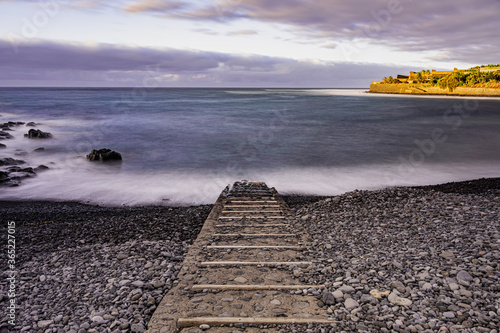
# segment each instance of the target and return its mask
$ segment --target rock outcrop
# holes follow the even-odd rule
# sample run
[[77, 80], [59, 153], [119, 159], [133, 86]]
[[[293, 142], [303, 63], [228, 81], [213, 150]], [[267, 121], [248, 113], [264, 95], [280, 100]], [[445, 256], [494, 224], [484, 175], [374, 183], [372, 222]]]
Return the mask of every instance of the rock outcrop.
[[93, 161], [109, 162], [118, 161], [122, 161], [122, 157], [120, 153], [104, 148], [105, 149], [94, 150], [90, 151], [92, 152], [86, 156], [88, 160]]
[[[13, 164], [9, 165], [15, 165], [9, 167], [5, 170], [0, 170], [0, 186], [5, 186], [12, 187], [19, 186], [23, 179], [29, 178], [36, 177], [37, 172], [43, 171], [49, 169], [46, 165], [41, 165], [35, 168], [31, 167], [20, 167]], [[19, 161], [18, 159], [13, 161]]]
[[31, 139], [43, 139], [52, 138], [52, 134], [47, 132], [44, 132], [38, 129], [31, 129], [27, 132], [29, 133], [24, 135], [24, 136]]
[[16, 126], [20, 126], [26, 123], [22, 122], [14, 122], [10, 121], [5, 123], [0, 124], [0, 129], [3, 130], [12, 130], [11, 127]]
[[0, 140], [8, 139], [12, 139], [14, 137], [9, 133], [4, 131], [0, 131]]
[[7, 157], [7, 158], [0, 159], [0, 166], [12, 166], [19, 165], [27, 163], [26, 162], [22, 160], [19, 160]]

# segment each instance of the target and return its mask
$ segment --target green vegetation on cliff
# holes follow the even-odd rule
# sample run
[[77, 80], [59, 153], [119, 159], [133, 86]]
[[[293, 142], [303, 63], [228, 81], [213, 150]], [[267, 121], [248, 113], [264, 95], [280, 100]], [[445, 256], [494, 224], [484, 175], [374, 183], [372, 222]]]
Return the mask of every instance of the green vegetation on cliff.
[[479, 87], [500, 88], [500, 64], [495, 65], [487, 65], [477, 66], [466, 70], [442, 71], [440, 72], [427, 70], [423, 70], [419, 72], [410, 72], [410, 76], [398, 75], [398, 79], [391, 76], [382, 78], [382, 83], [388, 84], [401, 83], [419, 83], [424, 84], [429, 87], [434, 86], [440, 87], [442, 89], [447, 89], [451, 92], [458, 87]]

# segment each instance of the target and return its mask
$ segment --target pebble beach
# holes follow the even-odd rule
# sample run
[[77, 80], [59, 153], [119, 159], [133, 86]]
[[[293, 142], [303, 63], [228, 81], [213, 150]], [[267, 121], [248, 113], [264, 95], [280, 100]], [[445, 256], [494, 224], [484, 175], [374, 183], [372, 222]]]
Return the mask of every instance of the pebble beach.
[[[181, 266], [184, 256], [199, 232], [212, 206], [182, 207], [163, 207], [115, 208], [91, 206], [75, 203], [35, 202], [0, 202], [1, 221], [16, 221], [17, 277], [17, 319], [14, 327], [8, 324], [6, 316], [0, 322], [1, 332], [143, 332], [157, 305], [170, 287]], [[1, 284], [0, 304], [3, 309], [7, 308], [7, 272], [3, 273]]]
[[[296, 195], [284, 196], [298, 222], [304, 225], [310, 237], [311, 247], [302, 257], [315, 263], [307, 268], [291, 267], [289, 272], [306, 284], [326, 284], [326, 289], [317, 294], [317, 302], [335, 322], [329, 325], [275, 326], [281, 332], [497, 332], [500, 324], [500, 179], [496, 178], [424, 187], [389, 188], [375, 191], [356, 191], [333, 197], [316, 197]], [[101, 207], [68, 202], [5, 202], [0, 202], [3, 235], [7, 229], [7, 221], [15, 221], [16, 251], [16, 325], [12, 326], [4, 315], [0, 320], [0, 332], [144, 332], [156, 307], [173, 284], [189, 247], [195, 239], [211, 209], [211, 205], [188, 207]], [[8, 307], [8, 272], [3, 270], [0, 295], [0, 308]], [[6, 248], [6, 237], [2, 236], [2, 248]], [[245, 328], [235, 328], [234, 332], [245, 332]]]
[[[311, 332], [485, 332], [496, 333], [500, 324], [500, 208], [500, 179], [485, 179], [475, 181], [414, 188], [391, 188], [378, 191], [357, 191], [305, 205], [296, 206], [294, 212], [303, 221], [311, 237], [311, 250], [303, 257], [318, 263], [306, 270], [294, 269], [294, 275], [299, 276], [302, 282], [314, 284], [326, 284], [328, 291], [320, 299], [333, 319], [340, 322], [329, 327], [315, 327]], [[305, 331], [297, 328], [290, 331]]]

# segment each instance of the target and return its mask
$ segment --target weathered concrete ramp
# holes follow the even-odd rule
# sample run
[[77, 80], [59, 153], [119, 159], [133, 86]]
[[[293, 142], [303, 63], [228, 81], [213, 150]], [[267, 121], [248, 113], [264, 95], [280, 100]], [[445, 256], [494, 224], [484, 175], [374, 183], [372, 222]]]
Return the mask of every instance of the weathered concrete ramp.
[[163, 299], [149, 323], [148, 332], [196, 332], [202, 329], [211, 332], [229, 332], [236, 327], [245, 328], [245, 332], [275, 331], [275, 324], [289, 324], [332, 323], [328, 318], [325, 310], [318, 307], [316, 297], [325, 286], [311, 285], [303, 285], [294, 276], [294, 270], [308, 269], [313, 263], [302, 260], [301, 250], [308, 245], [299, 221], [294, 220], [288, 213], [288, 207], [274, 188], [268, 188], [265, 183], [241, 181], [223, 191], [206, 221], [197, 239], [188, 253], [175, 285]]

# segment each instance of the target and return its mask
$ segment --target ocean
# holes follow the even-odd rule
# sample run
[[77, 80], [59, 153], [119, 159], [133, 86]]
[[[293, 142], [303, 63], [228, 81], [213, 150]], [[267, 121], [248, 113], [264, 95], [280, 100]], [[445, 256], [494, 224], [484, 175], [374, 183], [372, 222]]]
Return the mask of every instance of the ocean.
[[[53, 134], [53, 139], [28, 139], [23, 137], [30, 127], [13, 127], [13, 139], [0, 141], [8, 147], [0, 151], [0, 158], [11, 157], [25, 160], [29, 166], [47, 165], [50, 169], [22, 182], [19, 187], [0, 187], [0, 200], [63, 200], [105, 205], [188, 205], [213, 203], [225, 186], [237, 180], [263, 181], [283, 193], [336, 195], [357, 189], [367, 190], [393, 186], [425, 185], [487, 177], [500, 177], [500, 99], [368, 94], [362, 89], [158, 89], [1, 88], [0, 93], [0, 123], [11, 121], [37, 122], [36, 128]], [[123, 162], [117, 166], [86, 161], [85, 156], [91, 149], [109, 148], [122, 154]], [[34, 151], [42, 146], [44, 151]]]

